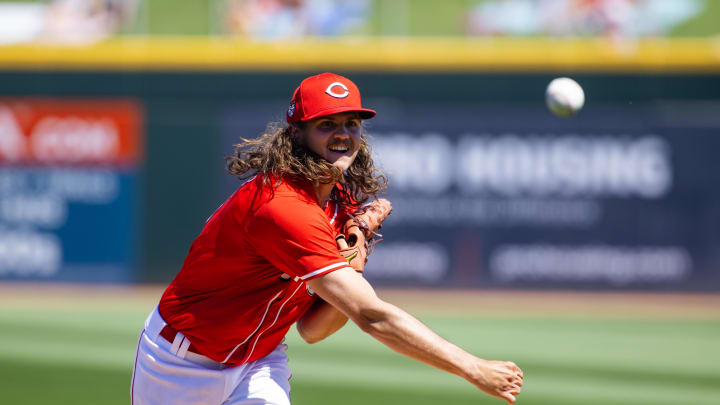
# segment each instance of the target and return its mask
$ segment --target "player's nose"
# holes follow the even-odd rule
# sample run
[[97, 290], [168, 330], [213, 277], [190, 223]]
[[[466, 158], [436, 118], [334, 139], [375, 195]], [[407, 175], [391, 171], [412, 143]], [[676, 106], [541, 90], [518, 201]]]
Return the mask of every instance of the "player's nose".
[[337, 130], [333, 132], [332, 137], [338, 139], [342, 139], [342, 140], [350, 138], [350, 133], [347, 128], [343, 126], [339, 126]]
[[344, 124], [342, 125], [338, 125], [336, 131], [335, 129], [334, 135], [346, 136], [350, 136], [350, 131]]

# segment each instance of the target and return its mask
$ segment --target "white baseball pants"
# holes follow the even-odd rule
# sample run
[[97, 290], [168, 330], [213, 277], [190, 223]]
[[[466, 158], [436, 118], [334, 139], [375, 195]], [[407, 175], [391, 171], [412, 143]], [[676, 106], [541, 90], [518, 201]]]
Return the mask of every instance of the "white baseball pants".
[[179, 405], [289, 405], [289, 379], [291, 374], [286, 353], [287, 345], [279, 344], [274, 351], [262, 359], [236, 367], [229, 367], [198, 354], [187, 351], [187, 346], [179, 344], [183, 338], [182, 333], [178, 333], [173, 345], [158, 334], [166, 324], [156, 308], [147, 319], [139, 339], [131, 386], [131, 405], [162, 405], [166, 404]]

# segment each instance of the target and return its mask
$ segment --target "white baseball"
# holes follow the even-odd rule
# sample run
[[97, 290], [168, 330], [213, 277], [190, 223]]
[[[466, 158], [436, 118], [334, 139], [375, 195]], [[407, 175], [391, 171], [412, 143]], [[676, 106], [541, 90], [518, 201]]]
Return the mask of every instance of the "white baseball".
[[578, 112], [584, 105], [585, 97], [582, 87], [575, 80], [565, 77], [557, 78], [551, 81], [546, 90], [546, 103], [551, 112], [558, 116], [563, 117], [571, 116]]

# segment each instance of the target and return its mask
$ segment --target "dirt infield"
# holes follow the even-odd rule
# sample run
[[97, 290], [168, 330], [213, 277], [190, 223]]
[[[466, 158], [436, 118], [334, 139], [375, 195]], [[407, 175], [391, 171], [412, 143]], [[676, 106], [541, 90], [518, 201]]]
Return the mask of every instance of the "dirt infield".
[[86, 309], [130, 309], [153, 308], [163, 291], [163, 286], [118, 286], [112, 285], [31, 283], [0, 282], [0, 308], [29, 308]]
[[[434, 314], [438, 313], [464, 316], [513, 317], [542, 317], [547, 316], [670, 319], [701, 319], [720, 320], [720, 294], [657, 293], [633, 292], [522, 291], [457, 290], [404, 289], [378, 289], [378, 296], [411, 312]], [[149, 310], [156, 304], [165, 286], [157, 285], [128, 286], [28, 283], [0, 282], [0, 309], [25, 308], [41, 308], [103, 310]]]

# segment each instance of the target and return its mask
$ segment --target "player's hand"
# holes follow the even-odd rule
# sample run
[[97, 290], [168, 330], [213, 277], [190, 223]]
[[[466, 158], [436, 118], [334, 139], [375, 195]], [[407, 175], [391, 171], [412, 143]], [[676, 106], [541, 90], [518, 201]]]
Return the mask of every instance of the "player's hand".
[[348, 221], [344, 224], [342, 232], [336, 239], [339, 252], [357, 272], [362, 273], [371, 250], [371, 242], [376, 236], [380, 236], [377, 232], [381, 227], [382, 223], [392, 211], [392, 204], [386, 199], [381, 198], [373, 201], [357, 210]]
[[367, 245], [365, 242], [364, 235], [359, 231], [358, 227], [354, 227], [352, 231], [355, 241], [361, 240], [361, 243], [356, 243], [352, 246], [348, 245], [345, 235], [341, 234], [336, 237], [336, 241], [339, 253], [350, 265], [354, 270], [360, 273], [364, 272], [364, 266], [367, 260]]
[[379, 198], [364, 206], [357, 210], [353, 215], [355, 221], [365, 235], [366, 239], [372, 239], [380, 229], [384, 220], [388, 217], [392, 210], [392, 205], [389, 200], [383, 198]]
[[515, 363], [507, 361], [491, 361], [478, 359], [475, 370], [474, 375], [470, 375], [469, 380], [475, 385], [487, 394], [503, 399], [510, 404], [514, 404], [517, 395], [519, 395], [523, 384], [523, 372]]

